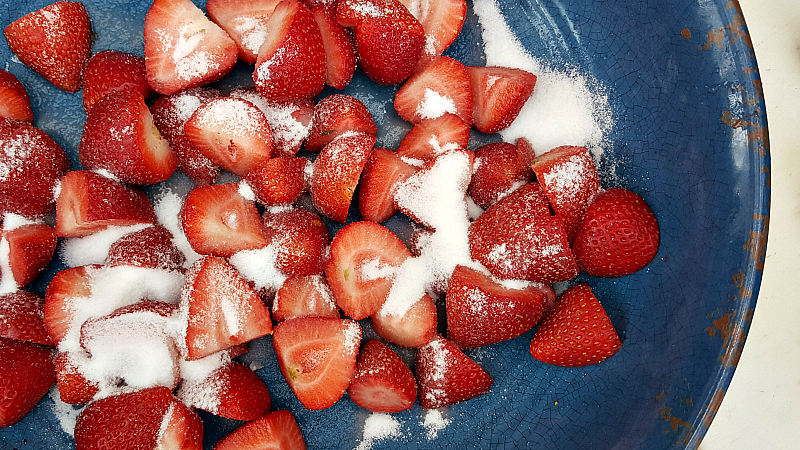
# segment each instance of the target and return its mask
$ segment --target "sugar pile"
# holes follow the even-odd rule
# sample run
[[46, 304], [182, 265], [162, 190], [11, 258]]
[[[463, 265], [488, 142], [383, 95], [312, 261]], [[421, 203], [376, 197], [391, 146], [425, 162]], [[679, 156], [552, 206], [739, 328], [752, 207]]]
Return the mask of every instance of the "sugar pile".
[[356, 448], [356, 450], [367, 450], [371, 449], [374, 443], [383, 440], [402, 437], [402, 425], [399, 420], [389, 414], [383, 413], [373, 413], [365, 419], [362, 440]]

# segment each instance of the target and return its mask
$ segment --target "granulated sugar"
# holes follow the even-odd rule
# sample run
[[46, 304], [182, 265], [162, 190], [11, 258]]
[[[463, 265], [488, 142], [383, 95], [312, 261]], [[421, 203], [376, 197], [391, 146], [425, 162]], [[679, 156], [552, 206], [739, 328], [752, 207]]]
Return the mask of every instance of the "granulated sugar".
[[137, 224], [130, 226], [111, 226], [106, 229], [84, 237], [76, 238], [68, 238], [63, 241], [60, 250], [60, 256], [62, 261], [68, 267], [74, 267], [91, 264], [103, 264], [108, 256], [109, 250], [112, 244], [126, 235], [142, 230], [151, 226], [150, 224]]
[[365, 420], [362, 440], [356, 448], [356, 450], [367, 450], [371, 449], [373, 444], [379, 441], [394, 438], [402, 437], [402, 425], [399, 420], [389, 414], [383, 413], [373, 413]]
[[57, 420], [62, 430], [70, 436], [74, 436], [74, 431], [78, 415], [79, 415], [85, 407], [79, 407], [63, 402], [60, 397], [60, 392], [56, 383], [49, 393], [49, 397], [53, 401], [52, 410], [53, 414]]
[[453, 419], [445, 417], [439, 409], [429, 409], [425, 411], [424, 419], [421, 424], [426, 429], [426, 438], [429, 440], [434, 440], [438, 437], [438, 433], [449, 425]]

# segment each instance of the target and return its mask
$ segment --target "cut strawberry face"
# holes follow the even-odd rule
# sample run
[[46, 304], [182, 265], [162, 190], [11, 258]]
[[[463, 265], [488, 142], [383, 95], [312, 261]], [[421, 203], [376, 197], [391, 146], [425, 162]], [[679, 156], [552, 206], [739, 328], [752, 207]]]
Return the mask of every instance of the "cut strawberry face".
[[621, 348], [622, 343], [614, 327], [604, 309], [587, 284], [582, 283], [569, 289], [562, 294], [551, 313], [543, 320], [532, 339], [530, 350], [532, 357], [546, 363], [566, 367], [579, 367], [598, 363], [615, 354]]
[[399, 238], [387, 228], [373, 222], [364, 221], [352, 223], [339, 230], [331, 244], [330, 257], [325, 267], [325, 273], [338, 305], [346, 314], [356, 320], [360, 320], [376, 313], [384, 303], [392, 286], [395, 272], [411, 254]]
[[206, 5], [206, 9], [211, 20], [223, 28], [236, 43], [239, 49], [239, 59], [249, 64], [255, 64], [260, 46], [262, 45], [268, 31], [267, 24], [269, 18], [277, 5], [282, 0], [263, 0], [253, 1], [231, 0], [209, 0]]
[[308, 410], [317, 410], [329, 407], [338, 401], [350, 384], [355, 368], [362, 331], [358, 323], [350, 320], [329, 318], [297, 318], [283, 321], [274, 328], [273, 343], [281, 372], [287, 383], [300, 401]]
[[265, 384], [257, 374], [244, 365], [237, 362], [230, 362], [215, 370], [203, 380], [185, 380], [178, 391], [176, 396], [185, 404], [211, 413], [224, 418], [247, 421], [258, 419], [270, 410], [271, 403], [270, 394]]
[[363, 168], [376, 141], [375, 136], [359, 133], [342, 135], [324, 147], [315, 161], [315, 168], [312, 176], [310, 192], [314, 205], [320, 213], [332, 219], [342, 223], [346, 222], [350, 205]]
[[30, 98], [26, 90], [20, 81], [12, 74], [4, 70], [0, 69], [0, 117], [14, 120], [18, 120], [32, 122], [34, 118]]
[[377, 128], [371, 114], [361, 101], [351, 96], [339, 94], [333, 94], [321, 100], [315, 107], [311, 130], [305, 144], [305, 150], [313, 152], [321, 150], [326, 145], [342, 134], [362, 133], [374, 136], [377, 134]]
[[13, 22], [5, 28], [4, 32], [10, 48], [24, 64], [31, 68], [57, 87], [73, 93], [79, 89], [83, 72], [91, 51], [92, 33], [90, 20], [83, 5], [79, 2], [60, 1], [28, 14]]
[[66, 335], [72, 325], [75, 309], [75, 302], [91, 296], [92, 290], [92, 276], [102, 266], [96, 265], [64, 269], [56, 274], [47, 287], [43, 312], [44, 316], [44, 324], [51, 339], [57, 346]]
[[288, 275], [322, 275], [327, 248], [331, 241], [330, 233], [321, 220], [318, 214], [301, 208], [294, 208], [270, 214], [265, 214], [263, 219], [265, 234], [272, 245], [277, 246], [277, 254], [276, 267]]
[[105, 95], [116, 90], [132, 89], [141, 93], [145, 100], [152, 96], [154, 92], [147, 82], [145, 66], [145, 60], [140, 57], [114, 50], [106, 50], [93, 55], [87, 63], [83, 78], [83, 89], [82, 93], [84, 109], [88, 113], [96, 102]]
[[23, 291], [18, 291], [0, 296], [0, 337], [25, 341], [47, 346], [55, 346], [48, 334], [44, 322], [44, 300], [32, 293]]
[[533, 92], [537, 77], [529, 72], [519, 69], [500, 67], [467, 67], [466, 69], [469, 75], [474, 103], [473, 116], [473, 124], [475, 128], [484, 133], [496, 133], [506, 128], [515, 120], [523, 106], [528, 100]]
[[385, 221], [394, 214], [397, 210], [394, 204], [394, 194], [396, 184], [406, 179], [417, 171], [417, 168], [406, 163], [393, 151], [384, 148], [374, 148], [367, 161], [363, 171], [359, 193], [359, 210], [363, 219], [379, 223]]
[[306, 276], [291, 276], [286, 279], [275, 295], [272, 306], [273, 319], [278, 322], [293, 318], [304, 317], [324, 317], [339, 318], [340, 314], [335, 302], [333, 294], [325, 278], [320, 275], [310, 275]]
[[186, 261], [185, 256], [173, 242], [173, 236], [167, 229], [159, 225], [155, 225], [122, 237], [111, 245], [106, 259], [105, 264], [112, 267], [121, 265], [172, 270], [179, 270], [183, 268]]
[[308, 159], [300, 157], [278, 157], [267, 160], [259, 166], [249, 171], [244, 179], [253, 191], [259, 203], [269, 206], [289, 205], [296, 202], [306, 190], [306, 171], [311, 163]]
[[336, 17], [335, 5], [325, 5], [315, 6], [307, 5], [311, 10], [313, 16], [320, 30], [326, 61], [326, 84], [336, 89], [343, 89], [351, 82], [356, 66], [356, 60], [353, 41], [349, 31], [337, 22]]
[[425, 119], [434, 119], [446, 113], [451, 113], [457, 115], [468, 125], [472, 125], [473, 107], [473, 100], [469, 76], [463, 64], [451, 58], [443, 56], [436, 59], [424, 70], [415, 74], [396, 92], [394, 104], [397, 113], [405, 120], [415, 124]]
[[378, 340], [372, 339], [365, 344], [359, 354], [355, 373], [347, 393], [355, 404], [374, 412], [385, 413], [394, 413], [410, 409], [416, 399], [417, 389], [416, 381], [411, 371], [397, 353]]
[[121, 181], [134, 184], [154, 184], [165, 180], [173, 174], [177, 167], [177, 158], [167, 142], [154, 124], [152, 115], [139, 91], [130, 89], [110, 92], [94, 104], [87, 118], [79, 146], [79, 159], [86, 170], [106, 170]]
[[144, 50], [148, 83], [156, 92], [167, 95], [189, 88], [204, 85], [221, 78], [231, 70], [237, 61], [238, 49], [235, 43], [224, 30], [207, 18], [202, 11], [189, 0], [155, 0], [145, 17], [144, 30]]
[[54, 362], [55, 355], [53, 350], [30, 342], [4, 338], [0, 338], [0, 428], [15, 424], [28, 414], [47, 393], [56, 381]]
[[476, 167], [471, 180], [468, 191], [474, 202], [484, 210], [517, 188], [531, 180], [533, 173], [516, 146], [508, 143], [493, 143], [475, 149]]
[[488, 392], [493, 382], [492, 377], [480, 366], [467, 356], [452, 343], [438, 334], [428, 344], [420, 348], [417, 353], [415, 367], [419, 384], [419, 398], [422, 408], [430, 409], [446, 407], [462, 401], [468, 400]]
[[56, 375], [60, 399], [66, 403], [76, 405], [82, 405], [91, 402], [99, 391], [99, 384], [88, 380], [81, 372], [78, 366], [73, 362], [71, 353], [67, 352], [60, 352], [57, 356], [55, 361]]
[[442, 153], [453, 150], [466, 149], [469, 141], [470, 126], [459, 117], [451, 113], [446, 113], [434, 119], [424, 119], [417, 123], [413, 127], [405, 136], [399, 145], [397, 153], [404, 161], [418, 165], [431, 160]]
[[371, 316], [373, 326], [378, 335], [390, 342], [403, 347], [416, 348], [426, 345], [433, 337], [436, 332], [438, 321], [436, 306], [431, 296], [426, 293], [421, 299], [416, 302], [402, 315], [395, 314], [380, 310], [375, 314]]
[[467, 7], [466, 0], [423, 0], [419, 1], [409, 0], [400, 0], [421, 23], [425, 31], [425, 44], [423, 54], [417, 67], [416, 71], [421, 71], [431, 62], [440, 55], [454, 42], [460, 32], [466, 17]]
[[198, 187], [191, 191], [187, 197], [183, 206], [181, 215], [183, 228], [187, 239], [194, 250], [199, 254], [229, 257], [240, 251], [257, 249], [266, 246], [268, 242], [264, 234], [260, 216], [254, 202], [243, 197], [239, 192], [239, 184], [226, 184]]
[[425, 42], [425, 33], [424, 29], [417, 19], [398, 3], [396, 10], [390, 14], [376, 16], [361, 20], [355, 28], [354, 43], [359, 66], [371, 80], [383, 85], [390, 85], [399, 83], [411, 76], [421, 56]]
[[12, 230], [3, 231], [2, 235], [9, 245], [8, 259], [14, 279], [16, 285], [21, 287], [29, 284], [47, 265], [51, 260], [55, 252], [57, 241], [55, 230], [51, 227], [42, 223], [36, 223], [21, 226]]
[[230, 433], [215, 444], [213, 450], [261, 450], [265, 449], [286, 450], [306, 450], [305, 442], [300, 429], [292, 413], [286, 409], [269, 413], [258, 419], [247, 423]]

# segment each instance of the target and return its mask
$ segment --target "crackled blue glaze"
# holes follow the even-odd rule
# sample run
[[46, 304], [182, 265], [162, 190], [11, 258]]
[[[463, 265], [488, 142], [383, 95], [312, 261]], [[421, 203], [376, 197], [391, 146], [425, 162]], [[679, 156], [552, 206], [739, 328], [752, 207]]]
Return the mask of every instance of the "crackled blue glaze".
[[[499, 5], [513, 31], [534, 56], [555, 66], [568, 65], [594, 78], [606, 88], [615, 121], [601, 168], [615, 166], [615, 176], [602, 179], [605, 186], [622, 186], [640, 194], [650, 204], [660, 223], [662, 240], [656, 259], [639, 273], [616, 279], [579, 278], [591, 284], [625, 343], [619, 353], [602, 364], [581, 368], [560, 368], [533, 361], [528, 352], [530, 332], [516, 339], [467, 352], [496, 379], [490, 393], [441, 411], [450, 422], [433, 441], [425, 437], [424, 412], [418, 405], [395, 416], [402, 424], [403, 436], [374, 442], [372, 449], [486, 449], [695, 448], [705, 433], [727, 388], [747, 333], [761, 279], [769, 215], [769, 149], [764, 102], [752, 47], [737, 0], [500, 0]], [[247, 359], [265, 365], [257, 372], [269, 385], [275, 409], [290, 409], [296, 416], [310, 449], [351, 449], [360, 444], [366, 412], [345, 398], [328, 410], [309, 412], [302, 407], [281, 378], [268, 336], [255, 342]], [[84, 116], [80, 95], [61, 92], [15, 59], [4, 40], [0, 40], [0, 67], [16, 74], [31, 94], [37, 124], [65, 147], [77, 168], [77, 148]], [[85, 0], [96, 36], [93, 51], [114, 49], [143, 55], [142, 21], [149, 5], [148, 1]], [[54, 416], [52, 399], [47, 398], [19, 424], [0, 430], [0, 449], [69, 449], [75, 447]], [[391, 100], [395, 88], [379, 87], [359, 75], [345, 92], [361, 98], [379, 122], [379, 144], [395, 148], [406, 128], [398, 128]], [[481, 65], [480, 28], [470, 6], [464, 31], [447, 54], [468, 64]], [[0, 1], [0, 25], [4, 27], [24, 14], [47, 5], [51, 0]], [[240, 424], [202, 414], [206, 427], [205, 448]], [[58, 267], [57, 261], [31, 287], [40, 294]], [[223, 87], [248, 81], [246, 65], [222, 83]], [[485, 137], [472, 145], [498, 137]], [[396, 216], [389, 224], [404, 221]]]

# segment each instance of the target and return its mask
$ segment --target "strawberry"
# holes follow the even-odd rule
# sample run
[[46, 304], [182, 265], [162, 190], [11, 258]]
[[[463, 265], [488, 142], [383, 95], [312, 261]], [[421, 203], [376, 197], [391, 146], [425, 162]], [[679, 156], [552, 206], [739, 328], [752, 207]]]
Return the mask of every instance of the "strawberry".
[[[424, 29], [417, 19], [395, 0], [390, 0], [398, 5], [390, 14], [382, 14], [359, 21], [354, 34], [354, 44], [359, 66], [370, 79], [381, 85], [390, 85], [399, 83], [412, 75], [422, 53], [425, 42], [425, 33]], [[362, 3], [371, 3], [367, 0]]]
[[127, 235], [114, 242], [109, 249], [105, 264], [112, 267], [122, 265], [173, 270], [179, 270], [183, 268], [186, 261], [185, 256], [173, 242], [173, 234], [159, 224]]
[[94, 105], [88, 115], [79, 146], [79, 159], [86, 170], [106, 170], [121, 181], [134, 184], [154, 184], [168, 179], [177, 168], [177, 158], [153, 122], [153, 118], [141, 93], [136, 90], [129, 89], [111, 92], [99, 99]]
[[397, 353], [378, 340], [372, 338], [363, 347], [358, 356], [355, 374], [348, 390], [348, 394], [355, 404], [374, 412], [385, 413], [394, 413], [410, 409], [416, 399], [417, 389], [416, 381], [411, 371]]
[[32, 282], [37, 275], [49, 264], [56, 250], [57, 240], [55, 229], [43, 223], [33, 223], [2, 232], [2, 236], [9, 244], [8, 260], [16, 286], [25, 286]]
[[351, 202], [362, 171], [376, 140], [374, 136], [362, 133], [341, 135], [324, 147], [315, 161], [315, 166], [311, 182], [310, 194], [314, 205], [320, 213], [338, 222], [346, 222]]
[[55, 355], [52, 349], [29, 342], [5, 338], [0, 338], [0, 428], [9, 426], [16, 423], [26, 416], [47, 393], [56, 380], [54, 362]]
[[193, 264], [187, 273], [180, 306], [181, 312], [187, 315], [188, 321], [186, 332], [187, 359], [194, 360], [271, 333], [272, 326], [268, 310], [256, 293], [231, 265], [220, 258], [214, 257], [204, 257]]
[[570, 288], [561, 295], [554, 308], [542, 322], [533, 337], [530, 347], [530, 353], [536, 359], [549, 364], [566, 367], [579, 367], [598, 363], [615, 354], [621, 348], [622, 343], [606, 312], [587, 284], [581, 283]]
[[265, 40], [259, 50], [253, 77], [257, 89], [265, 98], [275, 101], [290, 101], [314, 97], [323, 90], [325, 79], [325, 55], [322, 37], [319, 28], [310, 11], [296, 0], [285, 0], [277, 5], [266, 25], [267, 31]]
[[482, 146], [475, 150], [476, 167], [469, 186], [468, 193], [477, 205], [485, 209], [492, 205], [515, 189], [531, 180], [533, 173], [523, 157], [519, 152], [517, 146], [507, 143], [493, 143]]
[[326, 84], [336, 89], [342, 90], [351, 82], [356, 66], [356, 59], [352, 37], [348, 30], [336, 21], [335, 5], [326, 5], [316, 6], [308, 5], [320, 30], [326, 61]]
[[0, 296], [0, 337], [26, 341], [46, 346], [54, 346], [54, 342], [48, 335], [44, 322], [44, 300], [35, 294], [24, 291], [18, 291]]
[[377, 127], [371, 114], [363, 103], [354, 97], [340, 94], [333, 94], [321, 100], [315, 107], [311, 130], [305, 144], [305, 150], [313, 152], [319, 151], [326, 145], [342, 134], [357, 132], [375, 136], [377, 132]]
[[438, 322], [436, 306], [431, 296], [426, 293], [402, 315], [387, 312], [382, 309], [370, 317], [376, 333], [387, 341], [403, 347], [412, 348], [417, 348], [429, 343], [436, 332]]
[[4, 70], [0, 69], [0, 116], [8, 119], [32, 122], [34, 118], [30, 98], [26, 90], [20, 81], [12, 74]]
[[251, 170], [245, 175], [244, 180], [253, 191], [259, 203], [268, 206], [288, 205], [296, 202], [306, 189], [305, 174], [311, 163], [308, 159], [300, 157], [276, 157], [268, 160]]
[[392, 216], [397, 210], [394, 205], [394, 192], [396, 184], [404, 180], [416, 172], [417, 168], [406, 163], [392, 150], [376, 147], [372, 151], [365, 165], [362, 175], [359, 193], [359, 210], [363, 218], [367, 220], [380, 223]]
[[601, 189], [598, 174], [591, 157], [586, 148], [573, 146], [560, 146], [534, 159], [532, 166], [533, 171], [548, 199], [553, 211], [563, 219], [570, 243], [574, 243], [584, 212], [594, 196]]
[[109, 448], [119, 449], [170, 448], [185, 450], [202, 450], [203, 426], [200, 417], [177, 400], [167, 387], [156, 387], [148, 389], [107, 397], [92, 403], [81, 412], [77, 419], [74, 435], [77, 450], [89, 450]]
[[467, 7], [466, 0], [423, 0], [419, 1], [409, 0], [400, 0], [421, 23], [425, 31], [425, 47], [416, 71], [422, 70], [433, 60], [444, 52], [455, 40], [460, 32], [466, 17]]
[[533, 148], [531, 143], [524, 137], [518, 138], [516, 143], [519, 154], [526, 163], [529, 167], [533, 162], [536, 156], [535, 150]]
[[416, 370], [419, 387], [419, 395], [420, 405], [426, 409], [441, 408], [479, 396], [489, 391], [493, 382], [492, 377], [480, 366], [461, 351], [452, 343], [440, 335], [436, 335], [429, 343], [418, 350], [415, 363]]
[[333, 294], [325, 278], [320, 275], [308, 275], [304, 276], [294, 275], [286, 279], [275, 295], [272, 306], [273, 319], [278, 322], [297, 317], [324, 317], [339, 318], [340, 316]]
[[260, 0], [254, 1], [232, 0], [209, 0], [206, 4], [206, 9], [210, 19], [225, 30], [238, 46], [239, 59], [249, 64], [256, 64], [259, 48], [263, 43], [268, 32], [267, 22], [275, 8], [281, 0]]
[[92, 277], [101, 266], [97, 265], [92, 265], [64, 269], [57, 273], [48, 285], [45, 295], [45, 302], [43, 311], [45, 328], [53, 342], [58, 345], [66, 335], [72, 325], [75, 309], [75, 303], [81, 299], [90, 297], [92, 292]]
[[105, 95], [114, 91], [126, 89], [134, 89], [141, 93], [146, 101], [155, 93], [146, 81], [145, 61], [143, 58], [115, 50], [106, 50], [93, 55], [87, 63], [83, 79], [83, 103], [84, 109], [88, 113], [96, 102]]
[[360, 320], [376, 313], [384, 303], [392, 286], [395, 272], [411, 254], [403, 243], [392, 231], [374, 222], [365, 221], [348, 224], [333, 237], [330, 249], [330, 257], [325, 266], [326, 277], [339, 307], [349, 316], [356, 320]]
[[532, 182], [511, 193], [485, 211], [469, 228], [469, 245], [472, 257], [490, 270], [496, 277], [508, 279], [522, 279], [532, 281], [564, 281], [574, 278], [578, 273], [578, 267], [569, 246], [563, 222], [560, 217], [550, 215], [547, 201], [538, 183]]
[[292, 413], [286, 409], [269, 413], [256, 420], [245, 424], [224, 437], [214, 445], [213, 450], [262, 450], [266, 449], [283, 450], [306, 450], [305, 442], [300, 429]]
[[355, 28], [363, 20], [371, 20], [376, 18], [398, 16], [407, 13], [408, 9], [400, 2], [396, 0], [338, 0], [336, 3], [336, 14], [337, 22], [343, 26], [349, 28]]
[[439, 117], [430, 119], [423, 119], [417, 123], [413, 127], [404, 137], [397, 150], [397, 154], [407, 162], [419, 164], [426, 162], [447, 151], [459, 149], [466, 149], [469, 141], [470, 126], [459, 117], [450, 113], [445, 113]]
[[330, 233], [317, 213], [300, 208], [294, 208], [274, 213], [266, 213], [263, 218], [264, 229], [268, 240], [277, 247], [277, 256], [276, 267], [288, 275], [317, 275], [322, 274], [327, 248], [331, 241]]
[[74, 93], [80, 88], [83, 71], [91, 53], [92, 33], [90, 20], [83, 5], [79, 2], [59, 1], [26, 15], [7, 26], [4, 31], [9, 46], [21, 61], [59, 88]]
[[273, 144], [270, 127], [263, 113], [255, 105], [244, 99], [227, 97], [208, 100], [198, 108], [184, 126], [185, 135], [200, 152], [220, 167], [239, 176], [243, 176], [266, 161], [271, 157]]
[[357, 322], [345, 319], [307, 317], [286, 320], [276, 325], [273, 335], [273, 342], [281, 373], [289, 386], [304, 406], [311, 411], [330, 407], [339, 400], [350, 384], [355, 368], [362, 331]]
[[59, 237], [77, 237], [86, 236], [111, 226], [128, 226], [145, 223], [155, 223], [157, 219], [149, 199], [143, 192], [93, 172], [85, 171], [71, 171], [62, 178], [60, 190], [56, 202], [56, 232]]
[[448, 112], [457, 115], [468, 125], [472, 125], [473, 107], [473, 101], [469, 76], [463, 64], [452, 58], [441, 56], [436, 59], [422, 71], [411, 76], [395, 94], [394, 106], [398, 114], [404, 119], [412, 123], [418, 123], [424, 119], [434, 119]]
[[91, 402], [99, 391], [99, 384], [88, 380], [83, 374], [80, 369], [74, 362], [70, 352], [59, 352], [55, 361], [56, 376], [60, 399], [66, 403], [76, 405], [82, 405]]
[[235, 43], [224, 30], [207, 18], [200, 9], [189, 0], [155, 0], [146, 15], [144, 23], [144, 52], [146, 64], [147, 81], [156, 92], [167, 95], [189, 88], [203, 85], [221, 78], [233, 68], [237, 60], [238, 49]]
[[185, 380], [178, 391], [176, 396], [186, 405], [207, 411], [218, 416], [230, 419], [248, 421], [257, 419], [269, 411], [271, 404], [270, 394], [266, 386], [259, 376], [245, 365], [232, 361], [215, 370], [205, 378], [200, 380]]
[[537, 77], [533, 74], [520, 69], [501, 67], [467, 67], [471, 86], [474, 104], [473, 111], [473, 124], [475, 128], [484, 133], [496, 133], [506, 128], [515, 120], [523, 106], [528, 100], [533, 92]]
[[573, 248], [579, 267], [588, 274], [601, 277], [616, 277], [631, 274], [641, 269], [653, 260], [658, 250], [660, 235], [658, 222], [649, 206], [640, 196], [628, 190], [617, 188], [611, 188], [597, 194], [587, 209], [580, 224]]
[[185, 200], [181, 214], [183, 229], [187, 239], [194, 250], [201, 254], [229, 257], [240, 251], [257, 249], [266, 246], [268, 242], [264, 234], [260, 216], [254, 202], [243, 197], [239, 192], [239, 184], [226, 184], [198, 187], [192, 190]]
[[472, 268], [458, 265], [453, 273], [447, 293], [447, 311], [448, 339], [461, 348], [473, 348], [514, 338], [531, 329], [541, 319], [545, 294], [536, 286], [507, 286]]
[[0, 118], [0, 212], [5, 213], [10, 212], [29, 217], [42, 216], [52, 211], [54, 204], [53, 189], [61, 178], [70, 169], [70, 162], [66, 154], [60, 146], [44, 132], [27, 123]]

